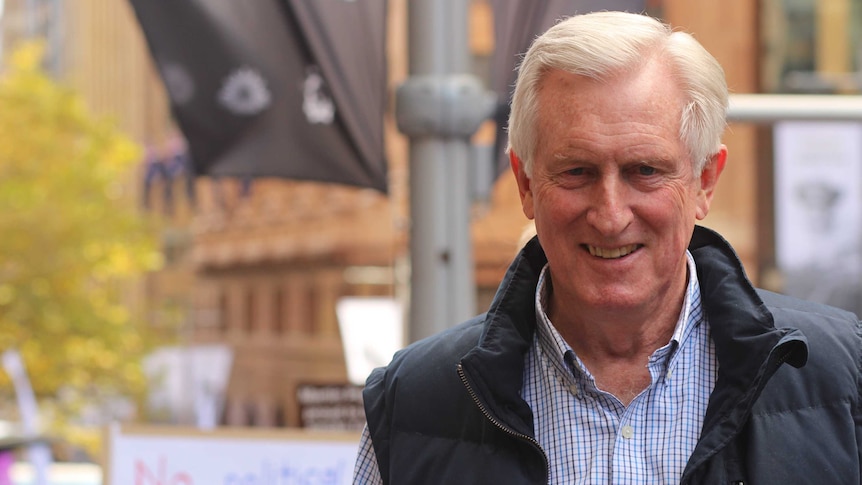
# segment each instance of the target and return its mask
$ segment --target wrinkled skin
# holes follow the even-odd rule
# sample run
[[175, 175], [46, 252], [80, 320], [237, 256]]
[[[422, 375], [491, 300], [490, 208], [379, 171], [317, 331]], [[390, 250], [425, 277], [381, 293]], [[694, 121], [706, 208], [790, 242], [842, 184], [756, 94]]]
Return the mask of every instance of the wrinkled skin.
[[716, 183], [727, 158], [724, 146], [709, 160], [702, 174], [695, 174], [686, 148], [679, 138], [680, 116], [684, 97], [663, 62], [651, 62], [635, 73], [626, 73], [601, 82], [555, 70], [545, 73], [539, 92], [538, 142], [530, 178], [523, 170], [517, 153], [511, 155], [512, 168], [517, 180], [524, 214], [535, 221], [537, 233], [549, 260], [553, 291], [549, 304], [551, 320], [567, 340], [604, 339], [609, 351], [626, 352], [650, 340], [665, 344], [674, 327], [682, 303], [687, 277], [685, 252], [696, 221], [707, 216]]

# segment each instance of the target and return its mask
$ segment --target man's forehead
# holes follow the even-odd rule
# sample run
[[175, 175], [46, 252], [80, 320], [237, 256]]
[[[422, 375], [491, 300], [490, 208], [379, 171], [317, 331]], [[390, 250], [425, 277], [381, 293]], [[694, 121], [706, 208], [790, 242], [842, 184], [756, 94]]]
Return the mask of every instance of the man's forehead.
[[685, 101], [684, 93], [666, 69], [660, 69], [643, 69], [636, 73], [629, 73], [601, 79], [593, 79], [559, 70], [549, 71], [542, 81], [542, 88], [538, 93], [538, 120], [540, 125], [545, 121], [568, 123], [591, 118], [611, 119], [615, 117], [622, 119], [633, 113], [653, 112], [670, 120], [679, 120]]

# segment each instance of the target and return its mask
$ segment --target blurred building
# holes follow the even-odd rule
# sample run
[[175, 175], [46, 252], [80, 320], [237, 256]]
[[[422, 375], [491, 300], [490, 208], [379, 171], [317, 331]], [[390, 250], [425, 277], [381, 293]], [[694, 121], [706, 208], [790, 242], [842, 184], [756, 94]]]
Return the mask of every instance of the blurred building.
[[[347, 371], [334, 304], [344, 296], [383, 296], [403, 300], [408, 282], [407, 141], [397, 132], [391, 112], [385, 121], [390, 179], [389, 197], [370, 190], [285, 180], [188, 179], [182, 164], [176, 161], [183, 151], [170, 117], [167, 100], [129, 5], [123, 1], [89, 0], [5, 0], [3, 49], [17, 37], [33, 33], [48, 37], [53, 47], [49, 68], [83, 93], [94, 110], [116, 117], [124, 129], [149, 150], [139, 172], [129, 177], [145, 207], [164, 216], [162, 242], [168, 266], [143, 284], [137, 301], [154, 325], [180, 323], [182, 346], [226, 345], [234, 355], [219, 420], [223, 425], [300, 426], [302, 421], [297, 396], [299, 385], [347, 384]], [[693, 33], [723, 64], [732, 92], [859, 92], [862, 67], [859, 0], [726, 0], [650, 0], [650, 12]], [[724, 233], [736, 247], [754, 281], [772, 285], [775, 262], [772, 193], [771, 128], [735, 124], [727, 133], [730, 160], [707, 224]], [[475, 206], [473, 232], [479, 311], [487, 305], [513, 254], [525, 221], [514, 182], [506, 175], [496, 184], [488, 202]], [[388, 52], [392, 87], [406, 76], [406, 0], [390, 0]], [[491, 13], [483, 0], [474, 0], [471, 49], [481, 70], [494, 47]], [[481, 129], [476, 142], [488, 142], [493, 129]]]

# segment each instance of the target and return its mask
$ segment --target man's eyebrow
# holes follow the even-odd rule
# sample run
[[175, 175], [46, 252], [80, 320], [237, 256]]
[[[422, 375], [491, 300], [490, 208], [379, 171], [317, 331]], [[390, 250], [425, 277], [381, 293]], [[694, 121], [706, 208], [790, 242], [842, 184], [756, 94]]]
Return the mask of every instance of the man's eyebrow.
[[582, 149], [571, 147], [566, 147], [562, 149], [553, 153], [552, 156], [555, 160], [562, 160], [583, 159], [583, 157], [578, 154], [583, 153]]

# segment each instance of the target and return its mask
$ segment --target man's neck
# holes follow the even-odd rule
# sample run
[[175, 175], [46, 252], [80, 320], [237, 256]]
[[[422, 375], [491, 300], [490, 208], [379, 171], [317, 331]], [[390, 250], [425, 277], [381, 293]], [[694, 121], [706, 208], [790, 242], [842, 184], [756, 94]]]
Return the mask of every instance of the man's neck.
[[682, 306], [683, 299], [681, 296], [676, 305], [664, 312], [656, 314], [646, 314], [621, 318], [613, 313], [596, 312], [591, 315], [581, 311], [574, 315], [567, 315], [550, 309], [549, 318], [559, 333], [580, 357], [592, 360], [624, 360], [650, 355], [657, 349], [667, 344], [674, 332]]
[[647, 368], [648, 359], [655, 351], [668, 343], [674, 334], [685, 300], [688, 276], [671, 292], [676, 296], [656, 299], [656, 305], [633, 309], [591, 308], [585, 305], [559, 304], [558, 298], [568, 299], [554, 293], [547, 295], [547, 313], [550, 320], [561, 336], [569, 345], [594, 377], [599, 388], [615, 395], [625, 405], [650, 384], [651, 378]]

